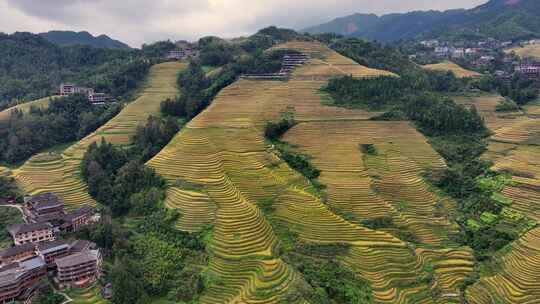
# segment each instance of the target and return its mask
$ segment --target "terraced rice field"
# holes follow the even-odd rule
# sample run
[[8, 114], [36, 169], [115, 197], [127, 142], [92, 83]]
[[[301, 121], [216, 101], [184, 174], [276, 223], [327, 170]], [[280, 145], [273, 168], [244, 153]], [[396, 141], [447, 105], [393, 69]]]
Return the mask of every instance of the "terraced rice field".
[[[506, 172], [512, 175], [513, 184], [506, 186], [501, 193], [512, 202], [509, 208], [540, 222], [540, 147], [537, 140], [540, 128], [540, 118], [537, 114], [538, 106], [532, 105], [525, 107], [524, 111], [504, 114], [509, 116], [499, 117], [503, 114], [495, 113], [496, 96], [469, 99], [469, 104], [475, 104], [480, 111], [486, 118], [488, 127], [494, 132], [487, 152], [483, 157], [494, 162], [493, 169], [500, 172]], [[466, 298], [469, 303], [539, 303], [540, 287], [540, 276], [536, 270], [540, 264], [540, 228], [535, 228], [524, 235], [518, 240], [496, 255], [497, 273], [483, 277], [466, 291]]]
[[523, 58], [531, 57], [533, 58], [540, 59], [540, 45], [526, 45], [528, 46], [513, 48], [509, 49], [504, 52], [509, 53], [513, 52], [517, 55]]
[[140, 97], [125, 107], [119, 114], [93, 133], [71, 146], [61, 153], [45, 153], [34, 156], [18, 169], [13, 172], [18, 182], [27, 193], [34, 194], [45, 192], [53, 192], [59, 195], [66, 203], [68, 208], [76, 208], [83, 204], [96, 204], [89, 195], [85, 184], [80, 177], [80, 163], [85, 152], [89, 145], [104, 138], [109, 142], [119, 145], [128, 144], [138, 125], [145, 123], [149, 115], [159, 115], [160, 102], [167, 98], [177, 96], [176, 77], [178, 72], [185, 68], [185, 63], [170, 62], [157, 65], [152, 68], [147, 82]]
[[481, 74], [476, 72], [465, 69], [458, 65], [450, 61], [446, 61], [441, 63], [436, 64], [424, 65], [423, 68], [428, 70], [443, 71], [450, 71], [454, 73], [456, 77], [461, 78], [477, 77], [481, 76]]
[[[457, 227], [449, 222], [448, 215], [440, 212], [443, 206], [439, 204], [440, 199], [433, 193], [429, 191], [429, 186], [422, 180], [421, 173], [429, 171], [439, 172], [445, 169], [445, 163], [420, 134], [407, 122], [352, 121], [348, 122], [333, 121], [329, 122], [301, 123], [286, 134], [284, 140], [297, 147], [300, 151], [313, 157], [313, 164], [323, 172], [319, 180], [328, 187], [328, 204], [356, 219], [358, 225], [361, 220], [391, 216], [399, 226], [406, 227], [416, 235], [421, 243], [440, 246], [450, 232], [457, 232]], [[377, 155], [373, 156], [361, 153], [360, 144], [372, 144], [377, 150]]]
[[110, 302], [102, 298], [99, 287], [96, 285], [83, 289], [74, 289], [65, 293], [73, 300], [70, 304], [105, 304]]
[[[337, 258], [371, 283], [377, 303], [459, 303], [458, 285], [473, 271], [471, 250], [463, 248], [446, 249], [438, 245], [448, 242], [442, 230], [452, 230], [453, 226], [444, 217], [422, 224], [423, 218], [434, 212], [436, 195], [430, 191], [419, 174], [429, 167], [444, 168], [444, 164], [421, 135], [406, 123], [380, 124], [367, 121], [374, 113], [323, 106], [318, 91], [329, 77], [354, 73], [356, 77], [391, 74], [361, 66], [318, 44], [298, 42], [279, 46], [311, 53], [312, 61], [296, 71], [290, 81], [240, 80], [221, 91], [210, 107], [194, 119], [155, 157], [147, 163], [170, 182], [166, 205], [178, 209], [183, 216], [179, 219], [178, 228], [189, 231], [196, 231], [209, 224], [214, 226], [209, 272], [215, 275], [217, 283], [209, 287], [200, 303], [280, 303], [303, 277], [281, 259], [278, 250], [279, 240], [268, 221], [255, 204], [259, 200], [270, 199], [274, 202], [275, 216], [302, 240], [322, 244], [346, 243], [352, 246], [348, 253]], [[281, 161], [276, 150], [264, 142], [263, 128], [267, 121], [277, 119], [282, 111], [294, 111], [296, 119], [301, 122], [286, 138], [293, 141], [296, 129], [306, 130], [307, 138], [298, 138], [321, 166], [334, 161], [334, 167], [322, 168], [324, 182], [337, 181], [329, 187], [329, 203], [325, 204], [306, 179]], [[401, 190], [411, 207], [421, 213], [416, 217], [411, 213], [395, 211], [395, 218], [420, 234], [424, 243], [431, 244], [432, 250], [416, 248], [385, 231], [368, 229], [333, 212], [332, 206], [350, 206], [360, 219], [374, 217], [399, 204], [389, 189], [396, 186], [386, 176], [391, 176], [399, 186], [408, 182], [410, 186]], [[384, 151], [384, 159], [371, 159], [364, 163], [357, 145], [368, 138]], [[368, 174], [378, 174], [382, 177], [377, 186], [382, 193], [370, 196], [379, 199], [372, 201], [362, 196], [370, 195]], [[427, 264], [432, 264], [435, 272], [434, 285], [420, 280]], [[316, 137], [319, 141], [327, 143], [328, 154], [322, 152]], [[335, 138], [349, 138], [340, 149]], [[411, 142], [404, 142], [398, 134], [411, 136]], [[431, 295], [434, 290], [440, 291], [440, 297]], [[340, 182], [344, 182], [342, 189], [338, 188]], [[340, 121], [341, 132], [336, 121]]]
[[0, 112], [0, 122], [8, 120], [10, 116], [12, 111], [16, 109], [22, 111], [25, 113], [29, 112], [29, 111], [32, 106], [40, 108], [47, 108], [51, 98], [54, 98], [58, 96], [49, 96], [51, 97], [47, 97], [40, 99], [24, 103], [18, 105], [13, 107], [11, 107]]

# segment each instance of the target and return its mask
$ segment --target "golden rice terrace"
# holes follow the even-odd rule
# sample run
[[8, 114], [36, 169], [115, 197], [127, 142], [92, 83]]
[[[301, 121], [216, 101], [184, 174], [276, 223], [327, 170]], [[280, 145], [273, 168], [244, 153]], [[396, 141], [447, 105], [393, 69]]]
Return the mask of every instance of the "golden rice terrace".
[[[423, 178], [424, 171], [439, 172], [447, 166], [421, 134], [408, 122], [375, 122], [368, 119], [377, 113], [325, 106], [319, 90], [332, 76], [347, 75], [366, 77], [393, 74], [361, 66], [319, 44], [295, 41], [278, 47], [309, 53], [311, 60], [295, 71], [289, 81], [239, 80], [220, 92], [210, 107], [194, 119], [148, 164], [171, 183], [165, 205], [178, 210], [183, 214], [177, 224], [179, 230], [196, 231], [213, 224], [214, 232], [210, 247], [209, 271], [217, 280], [202, 294], [201, 303], [286, 303], [287, 295], [296, 289], [303, 276], [283, 260], [279, 249], [281, 240], [268, 218], [256, 204], [262, 200], [273, 200], [273, 216], [296, 234], [301, 241], [318, 244], [348, 244], [347, 251], [334, 258], [370, 283], [376, 303], [460, 303], [463, 296], [459, 286], [473, 273], [474, 258], [470, 249], [457, 246], [447, 237], [458, 227], [449, 219], [456, 203], [438, 195]], [[298, 124], [285, 135], [283, 140], [295, 146], [297, 150], [312, 157], [313, 162], [322, 172], [320, 181], [327, 186], [327, 196], [320, 195], [305, 177], [292, 169], [280, 159], [278, 150], [264, 140], [264, 128], [267, 121], [277, 120], [283, 112], [294, 112]], [[360, 222], [383, 216], [391, 217], [399, 229], [369, 230]], [[399, 230], [409, 231], [419, 236], [414, 245], [400, 238]], [[364, 144], [374, 145], [378, 151], [377, 155], [367, 155], [359, 147]], [[429, 267], [434, 275], [432, 281], [421, 280]]]

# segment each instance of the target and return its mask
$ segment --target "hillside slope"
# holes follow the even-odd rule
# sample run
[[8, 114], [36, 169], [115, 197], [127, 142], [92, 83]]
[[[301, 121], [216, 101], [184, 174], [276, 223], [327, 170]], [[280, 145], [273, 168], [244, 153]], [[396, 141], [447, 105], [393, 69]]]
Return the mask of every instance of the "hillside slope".
[[152, 67], [148, 81], [139, 98], [129, 104], [114, 118], [94, 132], [77, 143], [71, 146], [61, 153], [45, 153], [34, 156], [18, 169], [13, 171], [17, 181], [26, 193], [35, 194], [46, 192], [53, 192], [59, 195], [71, 210], [82, 204], [96, 204], [88, 193], [86, 185], [80, 178], [80, 163], [85, 152], [89, 145], [104, 138], [109, 142], [120, 145], [128, 144], [131, 136], [135, 133], [137, 126], [146, 122], [148, 115], [159, 115], [160, 101], [176, 96], [178, 92], [176, 85], [176, 76], [186, 65], [182, 63], [173, 62], [160, 64]]
[[485, 4], [469, 10], [427, 11], [419, 11], [400, 14], [391, 14], [375, 17], [368, 15], [357, 14], [336, 19], [330, 22], [302, 30], [311, 33], [332, 32], [348, 36], [383, 41], [393, 41], [403, 39], [412, 39], [420, 36], [431, 37], [462, 38], [469, 38], [474, 37], [479, 38], [492, 37], [505, 40], [533, 37], [538, 37], [540, 30], [540, 3], [535, 0], [491, 0]]
[[[526, 106], [523, 111], [501, 113], [496, 111], [496, 106], [503, 97], [497, 96], [482, 96], [465, 102], [465, 104], [476, 106], [485, 118], [488, 126], [493, 132], [488, 152], [482, 157], [494, 162], [493, 170], [506, 173], [511, 175], [513, 183], [508, 185], [503, 189], [502, 193], [508, 200], [509, 204], [502, 213], [506, 216], [515, 216], [514, 210], [526, 215], [536, 221], [540, 221], [540, 148], [539, 144], [540, 132], [540, 106], [536, 104]], [[480, 304], [503, 303], [538, 303], [540, 294], [540, 276], [536, 270], [540, 265], [540, 228], [537, 227], [529, 231], [516, 241], [496, 254], [491, 265], [497, 265], [490, 271], [486, 271], [485, 275], [467, 290], [466, 297], [468, 303]]]
[[[472, 272], [472, 256], [469, 249], [453, 247], [443, 231], [452, 231], [456, 227], [442, 215], [433, 221], [433, 211], [446, 207], [437, 204], [438, 198], [421, 179], [420, 173], [426, 168], [442, 169], [445, 165], [439, 155], [433, 151], [424, 138], [409, 123], [377, 123], [367, 120], [375, 113], [324, 106], [319, 90], [331, 76], [351, 74], [356, 77], [391, 74], [361, 66], [321, 45], [307, 42], [296, 42], [278, 46], [310, 53], [313, 60], [297, 70], [288, 82], [276, 81], [239, 80], [220, 92], [210, 107], [194, 119], [156, 156], [147, 163], [170, 182], [166, 206], [179, 210], [182, 215], [177, 225], [179, 229], [190, 231], [200, 230], [207, 225], [214, 225], [213, 238], [209, 248], [211, 257], [208, 271], [215, 279], [201, 298], [202, 303], [306, 303], [305, 299], [292, 302], [287, 300], [297, 293], [303, 276], [284, 260], [279, 249], [284, 233], [276, 230], [275, 221], [282, 223], [303, 242], [318, 244], [347, 244], [351, 248], [334, 258], [370, 282], [376, 303], [458, 303], [459, 284]], [[277, 119], [283, 111], [293, 111], [299, 124], [284, 138], [298, 143], [299, 149], [311, 154], [323, 171], [322, 181], [328, 184], [328, 201], [319, 196], [308, 181], [279, 158], [279, 152], [264, 141], [264, 127], [267, 121]], [[359, 220], [377, 217], [386, 212], [409, 229], [419, 232], [421, 245], [415, 249], [389, 231], [368, 229], [359, 224]], [[385, 155], [382, 159], [366, 159], [356, 147], [364, 141], [374, 141]], [[427, 265], [434, 265], [434, 284], [420, 280]], [[256, 203], [272, 200], [274, 210], [271, 217], [260, 210]], [[411, 213], [392, 194], [392, 188], [404, 186], [400, 192]], [[325, 153], [319, 154], [333, 140], [345, 140]], [[385, 137], [398, 129], [404, 133], [394, 133], [395, 144]], [[355, 214], [356, 221], [342, 215], [347, 211]], [[439, 297], [431, 296], [434, 289], [442, 291]], [[399, 140], [405, 136], [415, 139], [411, 142]], [[379, 194], [369, 191], [373, 187], [380, 189]], [[370, 174], [380, 174], [379, 182]]]
[[48, 41], [61, 46], [68, 45], [74, 45], [78, 44], [82, 45], [86, 45], [98, 48], [123, 49], [130, 49], [130, 46], [118, 40], [113, 39], [105, 35], [94, 36], [86, 31], [77, 32], [71, 31], [51, 31], [47, 32], [38, 34]]
[[0, 111], [0, 122], [4, 122], [4, 121], [8, 120], [11, 114], [14, 110], [18, 110], [24, 112], [22, 113], [27, 113], [29, 112], [31, 107], [43, 108], [47, 108], [49, 103], [52, 97], [53, 98], [57, 96], [49, 96], [51, 97], [47, 97], [31, 101], [14, 106], [6, 109], [2, 111]]

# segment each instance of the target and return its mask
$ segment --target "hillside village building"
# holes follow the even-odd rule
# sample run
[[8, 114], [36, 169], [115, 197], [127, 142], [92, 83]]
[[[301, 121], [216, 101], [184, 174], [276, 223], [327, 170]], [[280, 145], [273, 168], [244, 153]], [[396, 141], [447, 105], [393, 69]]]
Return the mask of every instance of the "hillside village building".
[[71, 243], [61, 241], [57, 241], [32, 245], [33, 250], [33, 255], [17, 262], [3, 263], [0, 269], [0, 303], [4, 304], [16, 300], [24, 301], [30, 298], [39, 284], [40, 280], [46, 277], [48, 270], [56, 270], [56, 274], [55, 279], [61, 288], [72, 287], [84, 287], [95, 282], [101, 275], [102, 258], [100, 252], [92, 242], [78, 240]]
[[0, 303], [9, 303], [16, 300], [27, 300], [33, 293], [40, 280], [46, 276], [46, 270], [45, 263], [41, 258], [38, 257], [20, 262], [10, 264], [0, 268]]
[[65, 257], [61, 258], [55, 260], [57, 268], [57, 275], [55, 279], [61, 288], [84, 287], [96, 281], [101, 275], [102, 258], [99, 250], [88, 250]]
[[61, 97], [70, 96], [76, 94], [81, 94], [88, 95], [94, 93], [94, 89], [90, 88], [82, 87], [77, 86], [73, 84], [66, 84], [62, 83], [60, 86], [60, 90], [59, 91]]
[[11, 247], [0, 252], [0, 266], [22, 261], [30, 258], [36, 255], [35, 250], [36, 252], [35, 244], [31, 243], [24, 244]]
[[54, 232], [64, 231], [67, 232], [77, 231], [80, 227], [88, 224], [91, 222], [95, 212], [94, 208], [88, 206], [84, 206], [79, 209], [69, 213], [65, 212], [64, 202], [59, 199], [54, 193], [44, 193], [38, 195], [26, 197], [23, 211], [28, 221], [32, 223], [50, 223], [53, 227]]
[[198, 56], [198, 52], [197, 51], [193, 49], [187, 48], [188, 49], [174, 50], [170, 51], [166, 58], [168, 59], [177, 60], [184, 60], [190, 58], [194, 58]]
[[29, 221], [36, 222], [42, 222], [42, 219], [53, 217], [65, 215], [64, 204], [55, 194], [51, 193], [44, 193], [42, 194], [25, 197], [24, 201], [25, 201], [23, 210], [25, 215]]
[[8, 227], [7, 229], [14, 241], [15, 245], [20, 245], [28, 243], [34, 243], [51, 241], [55, 240], [55, 236], [53, 230], [53, 226], [49, 223], [29, 223], [27, 224], [15, 224]]
[[61, 84], [59, 90], [59, 95], [63, 97], [70, 96], [75, 94], [79, 94], [86, 95], [90, 103], [96, 104], [103, 103], [111, 101], [111, 97], [108, 94], [95, 92], [93, 88], [80, 87], [73, 84]]

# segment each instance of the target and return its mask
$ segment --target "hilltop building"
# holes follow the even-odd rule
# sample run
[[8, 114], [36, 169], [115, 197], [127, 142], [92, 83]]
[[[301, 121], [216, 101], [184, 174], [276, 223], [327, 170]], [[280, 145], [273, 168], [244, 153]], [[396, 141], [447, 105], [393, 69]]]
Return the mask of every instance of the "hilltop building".
[[82, 94], [87, 96], [90, 103], [94, 104], [98, 104], [108, 102], [112, 100], [109, 94], [95, 92], [93, 88], [80, 87], [73, 84], [64, 84], [64, 83], [60, 85], [59, 91], [59, 95], [63, 97], [70, 96], [76, 94]]
[[90, 88], [82, 87], [77, 86], [73, 84], [66, 84], [62, 83], [60, 86], [60, 90], [59, 91], [61, 97], [70, 96], [76, 94], [82, 94], [86, 95], [94, 93], [94, 89]]
[[175, 60], [184, 60], [186, 59], [198, 57], [198, 51], [194, 49], [188, 48], [185, 49], [175, 50], [170, 51], [166, 58], [168, 59]]

